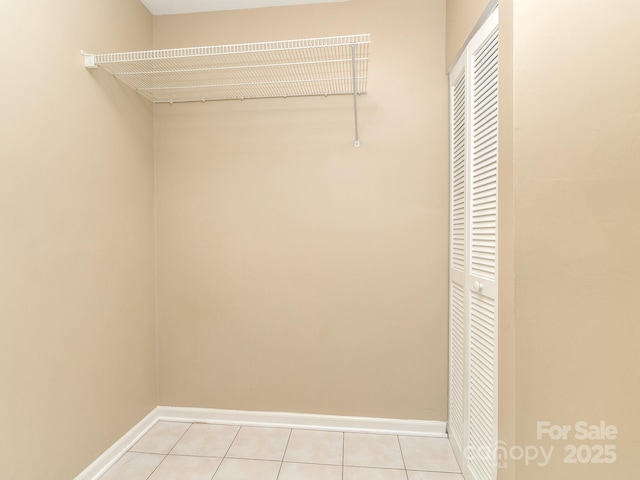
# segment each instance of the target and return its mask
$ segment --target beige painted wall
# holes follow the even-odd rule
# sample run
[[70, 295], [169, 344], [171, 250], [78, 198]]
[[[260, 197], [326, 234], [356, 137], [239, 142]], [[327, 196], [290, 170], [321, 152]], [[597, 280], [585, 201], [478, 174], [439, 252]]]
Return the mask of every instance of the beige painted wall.
[[[534, 0], [514, 1], [514, 34], [515, 136], [514, 149], [517, 357], [517, 443], [557, 447], [551, 466], [545, 468], [518, 466], [517, 480], [540, 479], [565, 479], [640, 478], [640, 322], [640, 305], [637, 300], [640, 278], [640, 66], [638, 59], [640, 3], [630, 0], [609, 3], [572, 0], [548, 4], [543, 8]], [[536, 422], [541, 420], [568, 426], [580, 421], [613, 423], [619, 430], [618, 440], [590, 442], [617, 446], [617, 462], [611, 465], [564, 465], [566, 443], [581, 444], [570, 433], [567, 441], [549, 442], [536, 439]]]
[[445, 55], [446, 63], [446, 68], [450, 67], [459, 52], [464, 45], [470, 34], [480, 18], [483, 12], [489, 3], [489, 0], [446, 0], [446, 51]]
[[360, 98], [361, 148], [353, 148], [353, 107], [349, 97], [266, 100], [165, 106], [155, 108], [158, 201], [160, 402], [175, 405], [442, 420], [447, 418], [447, 255], [448, 245], [447, 82], [444, 70], [445, 1], [354, 0], [343, 3], [155, 18], [155, 48], [296, 38], [372, 32], [369, 94]]
[[156, 405], [155, 330], [153, 292], [153, 135], [151, 107], [109, 77], [84, 70], [79, 49], [102, 51], [151, 48], [152, 18], [138, 2], [127, 0], [73, 1], [37, 1], [4, 3], [0, 23], [0, 42], [3, 46], [3, 69], [0, 79], [3, 94], [0, 121], [0, 374], [0, 477], [8, 479], [69, 479], [77, 474]]

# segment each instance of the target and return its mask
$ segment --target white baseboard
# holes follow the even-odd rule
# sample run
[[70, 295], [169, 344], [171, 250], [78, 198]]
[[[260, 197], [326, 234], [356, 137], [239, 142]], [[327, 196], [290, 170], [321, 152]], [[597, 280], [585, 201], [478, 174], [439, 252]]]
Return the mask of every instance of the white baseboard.
[[159, 420], [241, 425], [307, 429], [314, 429], [353, 432], [437, 437], [446, 438], [446, 422], [432, 421], [358, 417], [278, 412], [263, 412], [181, 407], [170, 407], [160, 406], [156, 408]]
[[354, 433], [366, 433], [437, 437], [446, 439], [446, 422], [436, 421], [412, 420], [308, 414], [277, 412], [265, 412], [243, 411], [201, 408], [158, 406], [74, 479], [77, 480], [97, 480], [158, 421], [168, 421], [196, 423], [224, 424], [322, 430], [339, 431]]

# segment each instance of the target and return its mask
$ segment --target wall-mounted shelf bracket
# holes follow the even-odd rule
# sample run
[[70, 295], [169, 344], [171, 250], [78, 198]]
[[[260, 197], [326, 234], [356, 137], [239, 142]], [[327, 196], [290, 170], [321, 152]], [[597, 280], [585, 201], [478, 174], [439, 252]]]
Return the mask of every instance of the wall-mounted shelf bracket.
[[355, 126], [355, 147], [360, 145], [358, 126], [358, 96], [366, 93], [368, 74], [368, 52], [371, 41], [370, 34], [353, 35], [255, 43], [104, 54], [92, 54], [82, 51], [85, 67], [90, 69], [101, 67], [154, 103], [201, 102], [227, 100], [241, 100], [261, 98], [284, 98], [302, 96], [353, 95]]
[[97, 68], [96, 57], [96, 55], [87, 53], [83, 50], [81, 50], [81, 54], [83, 55], [84, 65], [85, 67], [89, 69], [93, 69]]

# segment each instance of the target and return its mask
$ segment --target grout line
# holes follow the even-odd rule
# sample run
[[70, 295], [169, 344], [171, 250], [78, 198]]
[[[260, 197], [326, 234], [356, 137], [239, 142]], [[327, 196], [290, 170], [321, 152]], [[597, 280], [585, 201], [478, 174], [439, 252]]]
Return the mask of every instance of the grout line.
[[193, 423], [192, 422], [182, 435], [178, 439], [171, 448], [167, 454], [168, 456], [174, 450], [177, 445], [187, 433], [193, 427]]
[[[227, 456], [231, 447], [236, 439], [242, 427], [243, 426], [234, 425], [238, 427], [238, 429], [232, 440], [229, 445], [224, 454], [218, 466], [214, 472], [212, 478], [211, 476], [211, 480], [214, 478], [220, 469], [224, 460]], [[218, 458], [220, 457], [215, 457]]]
[[345, 460], [345, 432], [342, 432], [342, 472], [341, 479], [344, 480]]
[[229, 452], [232, 446], [243, 427], [241, 426], [240, 425], [235, 435], [225, 453], [223, 457], [224, 458], [230, 458], [232, 457], [228, 457]]
[[145, 480], [148, 480], [155, 472], [166, 459], [168, 457], [168, 453], [163, 456], [163, 458], [153, 470], [146, 478]]
[[169, 455], [175, 457], [182, 457], [203, 458], [210, 458], [223, 459], [223, 457], [212, 455], [205, 455], [191, 454], [175, 453], [171, 453], [167, 455]]
[[[145, 455], [149, 455], [158, 456], [158, 455], [162, 456], [169, 455], [167, 454], [160, 453], [156, 453], [137, 451], [128, 450], [124, 452], [124, 454], [128, 454]], [[119, 458], [118, 462], [120, 460]]]
[[402, 447], [402, 445], [400, 441], [400, 436], [397, 436], [397, 439], [400, 450], [401, 455], [403, 463], [404, 468], [405, 476], [407, 479], [408, 480], [408, 474], [406, 462], [404, 457], [404, 453]]
[[[185, 430], [170, 448], [167, 453], [157, 452], [148, 452], [132, 450], [138, 442], [144, 438], [153, 428], [146, 432], [144, 436], [140, 438], [137, 443], [133, 445], [124, 453], [139, 453], [155, 455], [161, 455], [166, 456], [170, 455], [172, 451], [179, 442], [190, 429], [194, 423], [188, 422], [173, 422], [174, 423], [189, 423], [189, 427]], [[171, 422], [163, 421], [158, 421], [154, 426], [154, 427], [160, 423], [173, 423]]]
[[291, 437], [292, 435], [293, 429], [290, 429], [286, 444], [284, 449], [277, 476], [276, 475], [276, 480], [280, 477], [280, 475], [284, 461]]
[[[210, 480], [214, 480], [213, 479], [216, 475], [220, 469], [221, 466], [224, 460], [224, 458], [222, 458], [220, 462], [214, 471]], [[220, 457], [216, 457], [214, 458], [218, 458]]]
[[[317, 462], [305, 461], [284, 461], [283, 459], [283, 463], [297, 464], [304, 465], [310, 465], [327, 466], [340, 467], [341, 465], [342, 464], [328, 463]], [[276, 460], [260, 460], [263, 461], [278, 461]], [[233, 457], [228, 457], [231, 458], [235, 458]]]
[[[325, 463], [313, 462], [291, 461], [283, 461], [282, 463], [302, 465], [324, 466], [333, 467], [340, 467], [341, 465]], [[278, 460], [251, 459], [242, 458], [238, 458], [236, 459], [243, 460], [252, 460], [268, 462], [278, 462]], [[228, 457], [231, 458], [235, 458], [233, 457]]]
[[[292, 464], [322, 466], [337, 467], [341, 467], [341, 464], [303, 461], [284, 461], [269, 459], [259, 459], [240, 457], [223, 457], [212, 455], [185, 454], [181, 453], [176, 453], [162, 454], [143, 452], [126, 452], [129, 453], [133, 453], [143, 455], [157, 455], [177, 457], [204, 458], [226, 459], [237, 460], [248, 460], [264, 462], [275, 462]], [[398, 470], [398, 468], [386, 467], [356, 467], [359, 468], [367, 468], [387, 470]], [[433, 470], [433, 472], [440, 473], [455, 473], [453, 472], [442, 472]], [[414, 471], [426, 471], [424, 470], [411, 470]]]
[[[217, 473], [220, 468], [220, 467], [222, 464], [223, 459], [220, 459], [220, 461], [218, 465], [215, 469], [210, 479], [208, 480], [213, 480], [213, 479]], [[218, 457], [208, 457], [211, 458], [220, 458]]]
[[421, 469], [417, 469], [413, 468], [415, 469], [407, 469], [407, 471], [416, 472], [436, 473], [450, 475], [462, 475], [462, 472], [458, 471], [440, 470], [435, 470], [427, 469], [429, 470]]
[[[366, 465], [344, 465], [347, 467], [358, 469], [377, 470], [400, 471], [405, 471], [405, 469], [398, 467], [386, 467]], [[454, 473], [452, 472], [430, 471], [427, 472], [433, 473]], [[426, 472], [425, 470], [418, 470], [412, 469], [409, 471], [415, 471]]]
[[289, 436], [288, 436], [284, 451], [281, 460], [281, 462], [284, 463], [287, 452], [292, 435], [293, 431], [293, 429], [290, 429]]

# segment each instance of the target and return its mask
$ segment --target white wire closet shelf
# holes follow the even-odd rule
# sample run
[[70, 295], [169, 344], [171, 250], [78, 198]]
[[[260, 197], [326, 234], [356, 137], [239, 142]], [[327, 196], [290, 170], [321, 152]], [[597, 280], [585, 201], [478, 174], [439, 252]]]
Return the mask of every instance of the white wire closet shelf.
[[370, 34], [351, 35], [254, 43], [101, 54], [91, 54], [83, 52], [85, 68], [101, 67], [154, 103], [171, 103], [311, 96], [352, 95], [354, 100], [354, 110], [356, 121], [356, 146], [358, 146], [357, 117], [357, 96], [366, 93], [367, 86]]

